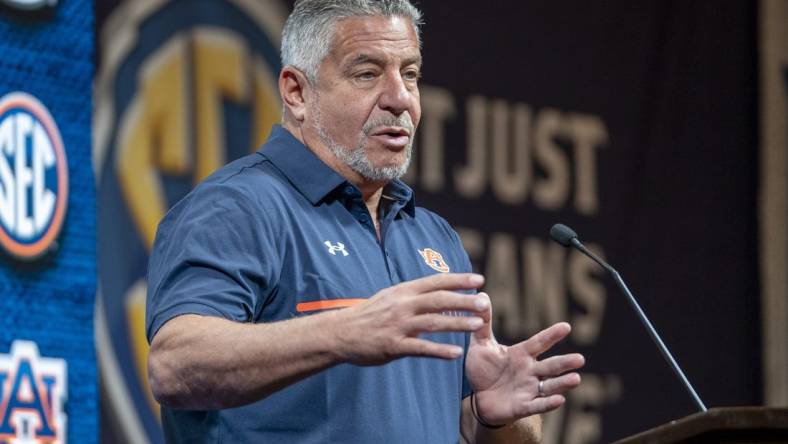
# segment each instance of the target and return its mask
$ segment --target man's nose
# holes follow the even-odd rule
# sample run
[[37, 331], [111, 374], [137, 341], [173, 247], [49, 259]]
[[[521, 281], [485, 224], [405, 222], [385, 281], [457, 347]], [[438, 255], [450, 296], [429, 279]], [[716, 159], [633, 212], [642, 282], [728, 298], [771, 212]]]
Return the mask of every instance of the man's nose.
[[390, 112], [396, 115], [399, 115], [406, 111], [408, 111], [412, 103], [414, 93], [408, 89], [408, 87], [399, 72], [387, 76], [383, 91], [380, 96], [378, 106], [382, 109]]

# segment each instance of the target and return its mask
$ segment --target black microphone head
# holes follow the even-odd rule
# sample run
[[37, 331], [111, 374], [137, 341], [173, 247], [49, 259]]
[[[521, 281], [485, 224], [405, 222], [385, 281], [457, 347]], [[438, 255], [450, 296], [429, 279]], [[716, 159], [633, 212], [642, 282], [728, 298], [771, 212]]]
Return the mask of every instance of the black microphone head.
[[550, 231], [550, 235], [551, 239], [565, 247], [570, 247], [572, 239], [579, 237], [572, 229], [565, 225], [561, 224], [556, 224], [551, 227]]

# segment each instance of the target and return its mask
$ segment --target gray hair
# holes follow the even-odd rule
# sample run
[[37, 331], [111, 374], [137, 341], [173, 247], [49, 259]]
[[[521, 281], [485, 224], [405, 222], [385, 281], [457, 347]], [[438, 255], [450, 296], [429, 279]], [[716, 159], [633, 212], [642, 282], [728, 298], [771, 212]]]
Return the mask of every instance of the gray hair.
[[320, 64], [329, 53], [333, 40], [336, 23], [342, 19], [363, 16], [403, 17], [411, 20], [420, 45], [420, 27], [422, 23], [422, 13], [407, 0], [298, 0], [284, 26], [282, 38], [281, 54], [283, 67], [290, 65], [304, 72], [311, 85], [316, 83]]

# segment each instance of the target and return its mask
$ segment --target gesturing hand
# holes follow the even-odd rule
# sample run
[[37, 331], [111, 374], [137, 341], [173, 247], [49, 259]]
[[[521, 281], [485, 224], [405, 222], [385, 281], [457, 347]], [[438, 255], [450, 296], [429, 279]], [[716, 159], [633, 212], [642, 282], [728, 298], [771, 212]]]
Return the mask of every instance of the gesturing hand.
[[[462, 356], [464, 350], [459, 346], [439, 343], [419, 338], [420, 333], [446, 331], [474, 331], [483, 326], [483, 320], [480, 316], [489, 311], [489, 297], [459, 293], [453, 290], [476, 290], [484, 284], [484, 277], [474, 274], [446, 274], [434, 275], [404, 283], [384, 289], [365, 302], [337, 312], [341, 354], [344, 361], [359, 365], [379, 365], [404, 356], [427, 356], [453, 360]], [[448, 313], [458, 311], [469, 312], [477, 316], [458, 316]]]
[[[475, 393], [477, 411], [483, 420], [491, 424], [503, 424], [510, 423], [520, 418], [556, 409], [565, 402], [564, 393], [580, 384], [580, 376], [576, 373], [565, 373], [583, 367], [584, 359], [581, 354], [573, 354], [554, 356], [540, 361], [536, 359], [568, 335], [571, 329], [568, 323], [558, 323], [536, 334], [527, 340], [512, 346], [499, 345], [493, 336], [491, 323], [492, 313], [489, 308], [482, 316], [485, 321], [484, 325], [472, 334], [466, 362], [466, 374]], [[539, 393], [539, 384], [542, 380], [542, 394]], [[483, 292], [480, 296], [488, 297]]]

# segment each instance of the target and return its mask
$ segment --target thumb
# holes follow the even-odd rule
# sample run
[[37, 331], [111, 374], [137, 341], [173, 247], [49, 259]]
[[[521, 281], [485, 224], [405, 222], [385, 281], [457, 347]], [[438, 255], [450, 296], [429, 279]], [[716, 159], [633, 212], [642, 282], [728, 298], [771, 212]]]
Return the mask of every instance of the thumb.
[[[483, 319], [484, 323], [482, 327], [472, 333], [471, 342], [483, 342], [489, 340], [494, 339], [492, 329], [492, 308], [490, 302], [486, 311], [477, 314]], [[477, 296], [485, 297], [489, 302], [490, 300], [489, 295], [481, 291]]]

